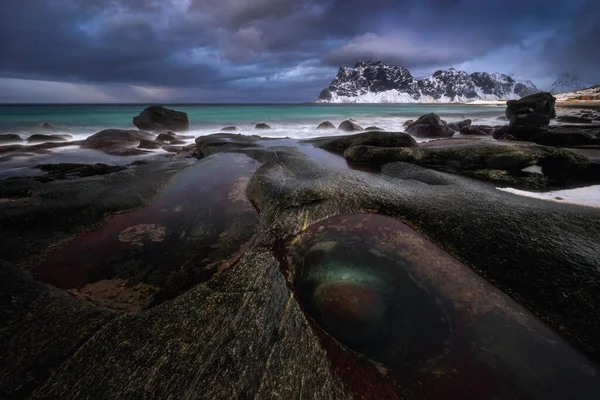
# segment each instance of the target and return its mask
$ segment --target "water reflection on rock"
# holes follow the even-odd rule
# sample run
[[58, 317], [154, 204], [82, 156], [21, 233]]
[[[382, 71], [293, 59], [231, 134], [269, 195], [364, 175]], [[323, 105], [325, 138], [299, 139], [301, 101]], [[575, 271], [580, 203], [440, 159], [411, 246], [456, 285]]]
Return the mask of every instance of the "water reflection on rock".
[[333, 217], [310, 227], [278, 249], [284, 271], [304, 311], [314, 323], [314, 327], [327, 351], [333, 366], [358, 398], [586, 398], [600, 388], [597, 370], [592, 364], [535, 317], [490, 284], [406, 225], [394, 219], [372, 214]]
[[[100, 281], [116, 279], [125, 281], [132, 285], [143, 283], [160, 289], [153, 295], [155, 304], [173, 297], [214, 275], [220, 262], [230, 257], [255, 234], [258, 223], [258, 215], [246, 197], [244, 191], [249, 179], [258, 167], [258, 163], [241, 154], [219, 154], [205, 159], [175, 176], [163, 191], [154, 204], [146, 208], [111, 217], [105, 224], [54, 252], [34, 271], [38, 279], [64, 289], [79, 289]], [[91, 298], [105, 292], [94, 290], [85, 295], [94, 303], [110, 308], [110, 300]], [[117, 291], [111, 290], [109, 295], [114, 296]]]

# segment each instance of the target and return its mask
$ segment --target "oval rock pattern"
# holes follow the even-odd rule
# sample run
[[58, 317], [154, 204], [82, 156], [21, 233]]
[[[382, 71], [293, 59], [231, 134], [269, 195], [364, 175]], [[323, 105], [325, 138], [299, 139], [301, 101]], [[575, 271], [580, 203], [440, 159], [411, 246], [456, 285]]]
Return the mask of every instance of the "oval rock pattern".
[[290, 282], [294, 295], [326, 350], [332, 366], [356, 398], [584, 398], [600, 388], [596, 367], [538, 319], [474, 272], [399, 220], [374, 213], [332, 217], [311, 226], [295, 237], [288, 239], [278, 250], [283, 272]]

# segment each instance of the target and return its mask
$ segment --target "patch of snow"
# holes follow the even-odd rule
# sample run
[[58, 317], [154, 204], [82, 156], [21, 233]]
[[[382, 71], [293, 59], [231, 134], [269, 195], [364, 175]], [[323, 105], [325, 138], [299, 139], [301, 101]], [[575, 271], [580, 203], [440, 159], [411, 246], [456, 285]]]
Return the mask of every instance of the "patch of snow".
[[570, 99], [575, 98], [581, 96], [600, 96], [600, 84], [592, 87], [575, 91], [556, 94], [554, 95], [558, 101], [567, 101]]
[[594, 185], [594, 186], [572, 189], [554, 191], [541, 193], [525, 191], [512, 188], [496, 188], [499, 190], [517, 195], [543, 200], [591, 207], [600, 208], [600, 185]]
[[544, 175], [541, 167], [537, 165], [533, 165], [522, 169], [521, 171], [524, 172], [534, 173]]

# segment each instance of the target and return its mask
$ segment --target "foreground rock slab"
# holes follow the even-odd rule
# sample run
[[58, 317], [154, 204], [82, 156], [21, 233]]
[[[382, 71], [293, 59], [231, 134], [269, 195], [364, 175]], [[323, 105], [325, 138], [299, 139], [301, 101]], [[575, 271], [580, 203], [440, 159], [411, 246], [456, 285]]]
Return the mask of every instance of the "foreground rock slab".
[[[599, 325], [594, 317], [600, 304], [598, 281], [600, 220], [597, 209], [539, 201], [502, 192], [488, 183], [403, 162], [384, 163], [379, 174], [329, 166], [323, 154], [344, 162], [342, 157], [316, 148], [319, 159], [307, 155], [290, 140], [269, 142], [263, 138], [228, 134], [198, 137], [196, 166], [177, 174], [167, 186], [155, 179], [176, 172], [176, 164], [164, 163], [164, 170], [142, 165], [114, 174], [75, 180], [70, 186], [58, 181], [47, 183], [3, 182], [4, 197], [13, 199], [1, 204], [2, 242], [12, 256], [6, 259], [6, 271], [40, 266], [36, 260], [54, 241], [51, 231], [60, 231], [63, 239], [72, 238], [77, 226], [86, 226], [88, 234], [72, 245], [88, 244], [107, 251], [103, 244], [118, 240], [129, 251], [192, 238], [197, 238], [212, 214], [196, 219], [190, 228], [190, 218], [208, 208], [200, 199], [220, 190], [224, 165], [218, 161], [243, 153], [247, 163], [239, 172], [242, 178], [255, 171], [249, 181], [237, 183], [217, 204], [238, 204], [244, 193], [261, 218], [254, 235], [248, 242], [215, 258], [210, 276], [173, 299], [137, 313], [110, 312], [111, 321], [97, 325], [78, 318], [94, 333], [77, 344], [77, 350], [52, 360], [50, 373], [35, 380], [24, 394], [36, 398], [152, 397], [181, 398], [415, 398], [464, 397], [491, 398], [588, 398], [599, 391], [598, 367], [543, 324], [534, 314], [595, 360], [600, 360]], [[120, 211], [123, 200], [148, 202], [157, 187], [164, 187], [161, 198], [190, 199], [181, 209], [158, 200], [149, 213], [121, 214], [92, 230], [107, 208]], [[59, 291], [35, 281], [26, 273], [20, 281], [0, 279], [0, 293], [11, 293], [0, 309], [19, 316], [24, 307], [8, 301], [35, 284], [41, 286], [41, 301]], [[42, 319], [47, 332], [64, 330], [64, 319], [78, 314], [74, 311], [33, 306], [27, 324], [15, 324], [11, 331], [29, 337], [39, 312], [60, 312], [63, 317]], [[0, 381], [8, 394], [33, 366], [13, 370], [15, 353], [0, 352], [0, 365], [8, 378]], [[37, 340], [18, 342], [25, 360], [40, 359], [49, 351]], [[23, 235], [47, 213], [53, 214], [53, 225], [36, 237]], [[338, 140], [335, 152], [358, 138], [317, 140], [316, 145]], [[178, 214], [182, 229], [169, 228], [163, 221]], [[49, 249], [52, 254], [71, 254], [68, 244]], [[98, 201], [92, 215], [73, 210], [85, 209], [95, 197]], [[393, 151], [432, 150], [414, 146], [397, 148]], [[57, 298], [61, 305], [80, 300], [65, 296]], [[119, 222], [136, 215], [134, 227]], [[415, 330], [399, 329], [397, 321], [404, 321]], [[392, 140], [389, 136], [371, 136], [371, 140]], [[205, 243], [201, 240], [188, 246], [190, 251]], [[187, 268], [201, 265], [199, 261], [182, 265]], [[528, 311], [503, 294], [508, 293]], [[16, 282], [9, 292], [3, 288]], [[193, 199], [196, 190], [204, 195]]]

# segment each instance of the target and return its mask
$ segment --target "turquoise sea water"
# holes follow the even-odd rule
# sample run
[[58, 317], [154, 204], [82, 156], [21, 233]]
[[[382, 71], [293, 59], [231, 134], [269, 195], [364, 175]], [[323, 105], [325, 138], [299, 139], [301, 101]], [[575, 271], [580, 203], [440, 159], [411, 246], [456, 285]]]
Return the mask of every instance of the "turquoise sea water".
[[[466, 118], [471, 118], [483, 124], [502, 124], [495, 118], [503, 114], [505, 107], [474, 105], [372, 104], [354, 104], [342, 105], [313, 104], [191, 105], [167, 105], [188, 114], [192, 131], [199, 135], [213, 133], [225, 125], [235, 125], [241, 128], [242, 132], [251, 131], [257, 122], [267, 122], [274, 128], [270, 131], [262, 131], [261, 135], [268, 136], [302, 138], [318, 135], [315, 126], [326, 119], [336, 124], [347, 118], [353, 118], [364, 127], [376, 125], [389, 130], [401, 130], [402, 124], [408, 119], [414, 119], [426, 113], [433, 112], [450, 121]], [[60, 130], [78, 137], [86, 137], [105, 128], [135, 128], [131, 120], [148, 105], [131, 105], [0, 105], [0, 133], [18, 133], [24, 137], [36, 131], [44, 123], [50, 123]]]

